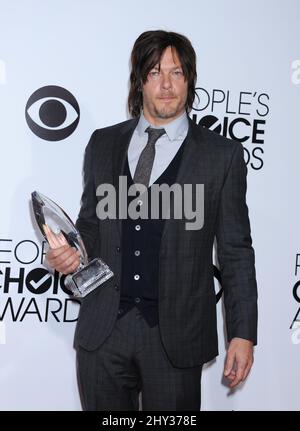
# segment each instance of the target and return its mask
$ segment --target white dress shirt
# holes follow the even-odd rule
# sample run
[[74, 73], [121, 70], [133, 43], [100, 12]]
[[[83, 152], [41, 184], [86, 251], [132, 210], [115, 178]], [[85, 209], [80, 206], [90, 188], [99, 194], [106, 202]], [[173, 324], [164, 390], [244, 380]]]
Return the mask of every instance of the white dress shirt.
[[[176, 154], [183, 142], [188, 132], [188, 118], [185, 111], [181, 116], [167, 124], [159, 127], [165, 129], [166, 133], [158, 139], [155, 145], [156, 151], [149, 183], [149, 186], [155, 182], [166, 169]], [[132, 179], [134, 176], [135, 170], [141, 153], [147, 143], [148, 137], [148, 133], [144, 131], [150, 126], [154, 128], [158, 128], [148, 122], [142, 113], [132, 136], [128, 149], [128, 161]]]

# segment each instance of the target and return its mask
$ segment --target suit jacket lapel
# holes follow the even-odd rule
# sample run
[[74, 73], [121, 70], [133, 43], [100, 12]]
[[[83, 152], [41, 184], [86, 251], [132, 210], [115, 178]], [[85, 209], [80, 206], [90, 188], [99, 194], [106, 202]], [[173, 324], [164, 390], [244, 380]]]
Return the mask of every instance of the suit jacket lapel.
[[[126, 160], [128, 147], [134, 131], [138, 122], [139, 118], [136, 118], [126, 123], [121, 130], [116, 139], [114, 147], [113, 158], [113, 184], [115, 188], [117, 201], [116, 204], [117, 212], [117, 216], [119, 213], [119, 192], [120, 194], [119, 185], [119, 176], [123, 175], [125, 163]], [[121, 237], [122, 220], [118, 217], [117, 222], [118, 230]], [[122, 191], [127, 193], [127, 190]]]
[[[204, 140], [201, 131], [200, 127], [198, 126], [189, 118], [189, 126], [188, 133], [186, 137], [184, 142], [185, 146], [183, 151], [182, 158], [177, 174], [175, 182], [183, 186], [185, 184], [192, 184], [195, 182], [195, 178], [199, 178], [199, 171], [204, 173], [204, 169], [201, 169], [201, 166], [204, 162], [203, 154], [204, 144]], [[164, 226], [162, 236], [162, 241], [166, 233], [170, 226], [170, 219], [165, 219]], [[172, 219], [172, 211], [174, 208], [174, 196], [172, 192], [170, 202], [170, 213]]]

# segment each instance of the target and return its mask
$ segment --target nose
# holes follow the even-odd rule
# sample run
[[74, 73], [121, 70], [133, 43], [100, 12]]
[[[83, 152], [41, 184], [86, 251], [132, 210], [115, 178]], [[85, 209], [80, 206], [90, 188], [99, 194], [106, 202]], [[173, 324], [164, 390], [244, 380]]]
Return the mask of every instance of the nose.
[[161, 84], [163, 89], [169, 89], [172, 85], [170, 77], [168, 74], [164, 74], [162, 77], [162, 81]]

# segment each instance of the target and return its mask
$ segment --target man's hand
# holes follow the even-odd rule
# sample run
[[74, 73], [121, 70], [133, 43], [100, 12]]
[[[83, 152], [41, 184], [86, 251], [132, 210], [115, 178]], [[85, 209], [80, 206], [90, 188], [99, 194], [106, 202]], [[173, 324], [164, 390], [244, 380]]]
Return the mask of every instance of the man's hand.
[[44, 231], [48, 240], [50, 247], [46, 255], [46, 258], [50, 266], [55, 269], [59, 272], [66, 275], [71, 273], [75, 271], [78, 267], [80, 263], [80, 252], [74, 248], [69, 245], [66, 240], [62, 233], [56, 235], [52, 231], [47, 225], [44, 225]]
[[225, 365], [224, 370], [224, 376], [228, 378], [231, 382], [230, 384], [230, 388], [233, 388], [241, 382], [245, 380], [249, 373], [253, 363], [253, 345], [252, 341], [240, 338], [233, 338], [229, 344]]

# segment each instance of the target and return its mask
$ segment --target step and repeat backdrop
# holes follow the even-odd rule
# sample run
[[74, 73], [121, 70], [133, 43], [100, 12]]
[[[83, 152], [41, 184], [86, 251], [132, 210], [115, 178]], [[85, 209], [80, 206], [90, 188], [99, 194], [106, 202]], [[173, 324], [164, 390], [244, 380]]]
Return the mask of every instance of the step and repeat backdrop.
[[[190, 115], [195, 121], [223, 135], [243, 143], [245, 160], [248, 167], [248, 187], [247, 198], [252, 226], [259, 294], [259, 336], [253, 369], [247, 381], [235, 391], [230, 391], [221, 376], [226, 353], [222, 300], [218, 301], [219, 356], [204, 368], [202, 382], [202, 410], [299, 410], [300, 352], [300, 210], [299, 199], [300, 142], [299, 133], [300, 111], [300, 60], [299, 27], [300, 4], [297, 0], [240, 2], [236, 0], [183, 1], [103, 0], [54, 0], [50, 1], [26, 0], [0, 0], [0, 121], [1, 165], [0, 174], [1, 196], [0, 227], [0, 410], [82, 410], [78, 393], [73, 337], [80, 304], [69, 296], [59, 275], [50, 271], [44, 260], [47, 247], [38, 231], [31, 211], [30, 196], [35, 189], [53, 199], [65, 209], [73, 220], [77, 218], [82, 188], [82, 166], [84, 149], [93, 130], [129, 119], [126, 106], [128, 89], [130, 53], [135, 40], [144, 30], [163, 29], [183, 33], [190, 39], [197, 53], [198, 74], [197, 91], [199, 98]], [[216, 294], [221, 289], [216, 271]]]

